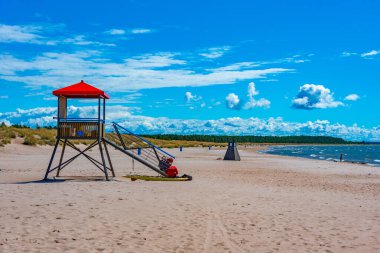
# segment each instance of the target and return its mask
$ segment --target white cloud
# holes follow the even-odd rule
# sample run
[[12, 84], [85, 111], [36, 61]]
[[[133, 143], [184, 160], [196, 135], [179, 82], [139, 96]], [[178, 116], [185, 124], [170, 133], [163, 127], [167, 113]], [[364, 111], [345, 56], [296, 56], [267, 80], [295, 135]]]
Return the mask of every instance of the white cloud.
[[[60, 39], [58, 35], [58, 38], [56, 32], [65, 26], [62, 24], [45, 24], [44, 26], [32, 25], [10, 25], [0, 24], [0, 43], [21, 43], [40, 44], [54, 46], [52, 45], [65, 44], [69, 44], [86, 46], [90, 45], [101, 46], [115, 46], [115, 44], [107, 43], [103, 43], [98, 41], [87, 39], [85, 35], [76, 35], [70, 38]], [[55, 38], [49, 38], [48, 35], [55, 32]]]
[[[265, 64], [285, 63], [294, 63], [296, 64], [308, 62], [311, 60], [304, 58], [302, 60], [301, 56], [302, 57], [301, 55], [295, 55], [293, 56], [284, 58], [271, 61], [265, 62]], [[313, 56], [309, 54], [308, 57]]]
[[248, 97], [253, 98], [253, 96], [260, 94], [258, 93], [260, 92], [256, 91], [255, 84], [254, 82], [250, 82], [248, 86]]
[[202, 97], [201, 96], [193, 95], [191, 92], [187, 91], [189, 92], [185, 92], [186, 103], [187, 102], [198, 101], [202, 99]]
[[256, 107], [270, 108], [270, 101], [266, 99], [262, 98], [261, 98], [258, 100], [257, 100], [253, 97], [257, 95], [260, 93], [256, 90], [254, 82], [250, 82], [248, 86], [248, 95], [249, 101], [244, 105], [243, 109], [252, 109]]
[[[89, 45], [106, 46], [116, 46], [115, 44], [109, 43], [104, 43], [96, 41], [86, 39], [86, 36], [82, 35], [77, 35], [71, 38], [64, 39], [62, 42], [63, 43], [78, 45], [84, 46]], [[59, 43], [58, 41], [57, 43]]]
[[56, 121], [52, 116], [39, 116], [41, 117], [30, 118], [25, 122], [22, 123], [22, 125], [40, 126], [46, 126], [53, 125], [57, 122]]
[[300, 87], [298, 95], [296, 97], [293, 101], [292, 107], [296, 109], [304, 109], [308, 110], [315, 109], [320, 109], [333, 108], [344, 105], [339, 101], [335, 101], [333, 97], [333, 93], [327, 88], [322, 85], [309, 84], [305, 84]]
[[193, 100], [194, 97], [191, 92], [185, 92], [186, 101], [189, 102], [192, 100]]
[[63, 42], [61, 40], [49, 38], [49, 35], [54, 34], [56, 35], [61, 32], [62, 28], [66, 26], [63, 24], [53, 24], [47, 23], [43, 25], [12, 25], [0, 24], [0, 43], [27, 43], [31, 44], [52, 45], [56, 45]]
[[355, 94], [350, 94], [346, 96], [345, 99], [346, 100], [351, 101], [355, 101], [359, 99], [361, 97], [359, 95]]
[[269, 108], [271, 103], [269, 100], [262, 98], [258, 99], [260, 100], [255, 100], [253, 99], [249, 101], [245, 104], [243, 108], [246, 109], [251, 109], [257, 107]]
[[379, 54], [380, 54], [380, 50], [370, 50], [372, 51], [361, 53], [354, 52], [350, 52], [346, 51], [342, 52], [341, 56], [343, 57], [347, 57], [354, 56], [356, 55], [361, 57], [365, 59], [372, 59], [374, 55], [375, 56]]
[[257, 67], [260, 67], [262, 64], [258, 62], [237, 62], [239, 63], [234, 63], [227, 66], [215, 68], [213, 69], [209, 69], [207, 70], [212, 70], [216, 72], [234, 71], [244, 70], [245, 69], [249, 69]]
[[3, 54], [4, 55], [0, 55], [0, 62], [3, 64], [0, 64], [0, 78], [3, 76], [14, 75], [19, 71], [23, 71], [27, 69], [31, 68], [31, 65], [26, 61], [19, 59], [18, 59], [11, 55]]
[[341, 56], [344, 57], [349, 57], [355, 55], [357, 55], [357, 53], [344, 51], [344, 52], [341, 53]]
[[[248, 62], [250, 61], [244, 62], [239, 62], [231, 64], [227, 66], [220, 67], [212, 69], [212, 70], [216, 72], [221, 71], [219, 72], [231, 71], [235, 71], [256, 68], [261, 67], [267, 65], [282, 64], [286, 63], [295, 64], [293, 63], [298, 64], [308, 62], [311, 60], [307, 59], [300, 59], [301, 55], [295, 55], [295, 56], [277, 59], [266, 61], [262, 61]], [[278, 81], [275, 79], [273, 79], [269, 81]], [[313, 55], [309, 55], [307, 56], [311, 56]], [[205, 70], [209, 70], [211, 69], [207, 69]]]
[[123, 35], [127, 32], [125, 30], [121, 29], [112, 29], [105, 32], [106, 33], [112, 35]]
[[132, 29], [131, 32], [133, 34], [144, 34], [153, 32], [153, 30], [149, 29], [139, 28], [135, 28], [137, 29]]
[[226, 104], [227, 108], [237, 110], [239, 110], [241, 106], [239, 97], [234, 93], [229, 93], [226, 97]]
[[105, 34], [116, 35], [124, 35], [128, 33], [129, 34], [141, 34], [152, 33], [153, 31], [152, 29], [140, 28], [136, 28], [134, 29], [111, 29], [104, 32]]
[[0, 99], [6, 99], [10, 97], [7, 95], [2, 95], [1, 94]]
[[255, 96], [259, 94], [255, 87], [255, 83], [254, 82], [250, 82], [248, 86], [248, 90], [247, 94], [248, 100], [243, 106], [244, 101], [240, 100], [238, 96], [234, 93], [230, 93], [226, 98], [226, 104], [227, 108], [237, 110], [243, 109], [248, 110], [257, 107], [269, 108], [271, 103], [270, 102], [270, 101], [264, 98], [261, 98], [257, 100], [256, 101]]
[[[368, 141], [380, 141], [380, 127], [376, 127], [369, 129], [355, 125], [351, 126], [347, 126], [339, 123], [333, 124], [326, 120], [319, 120], [312, 122], [310, 121], [302, 123], [294, 122], [287, 122], [280, 118], [271, 118], [267, 119], [251, 118], [243, 119], [238, 117], [228, 118], [223, 118], [215, 120], [201, 120], [191, 119], [187, 120], [179, 119], [171, 119], [163, 117], [157, 118], [142, 116], [136, 116], [131, 114], [129, 118], [119, 119], [121, 124], [139, 133], [166, 133], [189, 134], [215, 134], [238, 135], [285, 135], [325, 135], [339, 137], [347, 139], [360, 141], [364, 139]], [[209, 127], [206, 127], [208, 122]]]
[[366, 58], [380, 54], [380, 50], [371, 50], [371, 51], [364, 53], [361, 54], [362, 57]]
[[[129, 104], [136, 104], [141, 103], [141, 98], [143, 95], [142, 93], [136, 92], [132, 92], [123, 96], [117, 97], [112, 96], [114, 97], [108, 101], [106, 102], [109, 104], [124, 104], [122, 103]], [[90, 103], [92, 101], [87, 99], [85, 100], [82, 101]]]
[[213, 47], [208, 49], [207, 52], [201, 53], [198, 55], [204, 56], [202, 57], [213, 59], [218, 58], [222, 56], [232, 48], [229, 46], [224, 46], [222, 47]]
[[280, 80], [276, 79], [265, 79], [261, 80], [261, 82], [277, 82]]
[[201, 103], [200, 107], [202, 108], [206, 107], [206, 103]]
[[[83, 50], [72, 53], [56, 53], [48, 52], [28, 60], [20, 59], [6, 54], [0, 55], [2, 62], [0, 66], [0, 79], [16, 82], [20, 82], [30, 87], [61, 87], [75, 82], [82, 79], [108, 91], [126, 91], [150, 88], [194, 86], [204, 86], [222, 84], [232, 84], [238, 81], [250, 79], [263, 79], [276, 74], [292, 72], [292, 69], [282, 68], [271, 68], [255, 69], [251, 67], [245, 67], [241, 69], [233, 67], [234, 70], [225, 70], [218, 68], [205, 70], [200, 72], [187, 66], [188, 62], [184, 59], [179, 59], [179, 54], [165, 52], [153, 54], [146, 54], [125, 59], [121, 62], [116, 62], [103, 58], [101, 51], [87, 50]], [[228, 69], [230, 65], [223, 67]]]
[[[0, 113], [0, 121], [7, 120], [13, 124], [17, 123], [21, 123], [24, 125], [31, 125], [33, 126], [37, 124], [41, 126], [50, 125], [57, 121], [52, 117], [56, 116], [57, 111], [57, 107], [36, 107], [38, 108], [26, 109], [21, 109], [19, 108], [12, 112]], [[74, 106], [68, 106], [68, 117], [77, 118], [93, 118], [97, 117], [97, 106], [84, 106], [80, 107]], [[130, 116], [132, 111], [136, 110], [135, 107], [126, 107], [117, 105], [119, 106], [107, 106], [107, 120], [111, 122], [113, 121], [122, 119]]]
[[21, 26], [19, 25], [10, 25], [0, 24], [0, 42], [7, 43], [15, 42], [22, 43], [32, 43], [39, 44], [43, 43], [39, 40], [43, 38], [40, 34], [42, 30], [42, 27], [38, 26], [26, 25]]
[[4, 119], [0, 119], [0, 124], [4, 123], [6, 126], [9, 126], [13, 124], [9, 121]]
[[164, 52], [163, 53], [153, 54], [147, 54], [136, 57], [130, 58], [125, 60], [126, 66], [128, 68], [140, 68], [144, 69], [168, 67], [174, 65], [183, 65], [187, 63], [183, 60], [175, 59], [173, 58], [178, 54]]
[[[212, 120], [184, 119], [174, 119], [163, 117], [151, 117], [139, 115], [134, 115], [130, 107], [116, 106], [107, 106], [107, 122], [115, 121], [119, 123], [134, 132], [142, 134], [164, 133], [173, 134], [214, 134], [237, 135], [276, 135], [280, 136], [293, 135], [322, 135], [340, 137], [350, 140], [363, 141], [380, 141], [380, 126], [370, 128], [360, 127], [355, 124], [351, 126], [337, 123], [333, 124], [326, 120], [321, 120], [302, 122], [288, 122], [279, 117], [277, 118], [262, 119], [253, 117], [244, 119], [239, 117], [223, 118]], [[14, 124], [18, 123], [44, 126], [45, 125], [54, 125], [56, 121], [52, 118], [56, 113], [56, 107], [43, 107], [45, 108], [19, 109], [13, 112], [0, 113], [0, 122], [4, 122], [7, 124]], [[69, 106], [69, 114], [75, 117], [92, 117], [96, 114], [97, 106], [89, 106], [81, 107]]]
[[[36, 107], [38, 108], [26, 109], [27, 110], [21, 109], [16, 109], [16, 111], [0, 113], [0, 121], [3, 119], [7, 120], [12, 121], [19, 119], [27, 117], [27, 118], [31, 117], [32, 118], [36, 116], [41, 115], [52, 114], [56, 112], [56, 108], [54, 107]], [[21, 122], [17, 122], [15, 123], [19, 123]]]

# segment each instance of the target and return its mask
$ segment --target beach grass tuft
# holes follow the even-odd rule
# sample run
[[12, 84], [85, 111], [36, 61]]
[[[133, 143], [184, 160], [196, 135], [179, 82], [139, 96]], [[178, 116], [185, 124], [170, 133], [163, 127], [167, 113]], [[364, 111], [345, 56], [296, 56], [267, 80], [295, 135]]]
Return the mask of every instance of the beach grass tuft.
[[[34, 129], [17, 125], [18, 126], [5, 126], [3, 123], [0, 127], [0, 147], [11, 143], [12, 139], [20, 138], [22, 141], [21, 143], [25, 145], [35, 146], [38, 145], [48, 145], [53, 146], [56, 141], [56, 129], [44, 128], [40, 128]], [[168, 140], [156, 139], [147, 137], [146, 139], [151, 142], [157, 146], [164, 148], [192, 147], [196, 147], [221, 146], [225, 146], [225, 144], [202, 141], [175, 140]], [[89, 145], [93, 140], [71, 140], [75, 144], [82, 144]], [[107, 138], [108, 133], [106, 133], [105, 136]]]

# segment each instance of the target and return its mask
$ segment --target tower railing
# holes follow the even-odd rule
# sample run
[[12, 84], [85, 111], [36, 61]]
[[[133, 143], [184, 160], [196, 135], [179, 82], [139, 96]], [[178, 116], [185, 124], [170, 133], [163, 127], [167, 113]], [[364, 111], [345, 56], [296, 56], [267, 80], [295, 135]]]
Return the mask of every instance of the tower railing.
[[97, 139], [103, 137], [104, 133], [104, 127], [105, 121], [97, 118], [58, 118], [58, 127], [57, 132], [58, 138], [71, 139]]
[[137, 159], [148, 167], [165, 176], [167, 175], [160, 170], [165, 166], [167, 166], [166, 163], [162, 163], [169, 157], [175, 159], [173, 155], [163, 150], [157, 146], [142, 137], [135, 134], [129, 130], [125, 128], [114, 122], [112, 123], [114, 130], [112, 133], [107, 133], [106, 138], [107, 143], [111, 144], [116, 147], [120, 150], [124, 150], [129, 155]]

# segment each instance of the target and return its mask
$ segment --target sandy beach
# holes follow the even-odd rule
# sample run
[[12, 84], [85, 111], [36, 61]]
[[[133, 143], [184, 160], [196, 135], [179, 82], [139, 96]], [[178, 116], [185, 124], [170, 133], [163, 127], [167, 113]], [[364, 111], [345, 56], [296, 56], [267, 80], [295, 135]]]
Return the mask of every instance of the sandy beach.
[[[224, 155], [225, 150], [209, 150], [205, 148], [186, 148], [182, 153], [177, 149], [169, 151], [177, 156], [175, 163], [182, 173], [191, 174], [195, 180], [188, 182], [159, 182], [131, 181], [120, 177], [131, 172], [148, 174], [152, 172], [135, 163], [133, 171], [130, 158], [115, 150], [110, 150], [117, 177], [109, 182], [101, 180], [102, 173], [90, 163], [82, 158], [63, 170], [61, 179], [47, 182], [41, 181], [53, 147], [31, 147], [18, 144], [12, 144], [0, 148], [0, 252], [380, 252], [380, 168], [363, 165], [331, 162], [278, 156], [257, 153], [258, 147], [240, 149], [241, 162], [217, 160]], [[98, 158], [98, 151], [94, 149], [91, 153]]]

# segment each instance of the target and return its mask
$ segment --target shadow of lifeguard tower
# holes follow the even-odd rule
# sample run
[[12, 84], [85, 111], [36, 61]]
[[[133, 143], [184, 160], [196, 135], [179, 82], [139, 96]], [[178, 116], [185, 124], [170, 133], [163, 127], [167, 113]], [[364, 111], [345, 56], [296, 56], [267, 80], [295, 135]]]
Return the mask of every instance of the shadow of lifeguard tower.
[[[56, 141], [44, 179], [46, 180], [51, 172], [56, 171], [56, 176], [58, 177], [63, 169], [76, 159], [82, 155], [86, 158], [104, 173], [106, 181], [109, 179], [108, 172], [109, 170], [114, 178], [115, 174], [114, 171], [106, 143], [104, 140], [105, 124], [105, 111], [106, 99], [110, 98], [108, 94], [101, 90], [86, 83], [82, 80], [81, 82], [53, 91], [53, 95], [58, 96], [57, 125], [57, 130]], [[93, 118], [69, 118], [67, 114], [67, 103], [68, 99], [90, 99], [97, 100], [97, 117]], [[101, 160], [100, 162], [87, 154], [85, 153], [96, 146], [100, 147], [99, 148]], [[72, 140], [92, 140], [92, 143], [82, 150], [73, 144]], [[78, 153], [70, 158], [63, 161], [63, 159], [66, 147], [69, 147], [77, 151]], [[58, 165], [52, 168], [52, 165], [60, 142], [63, 143]], [[106, 163], [105, 154], [107, 158], [109, 166]]]

